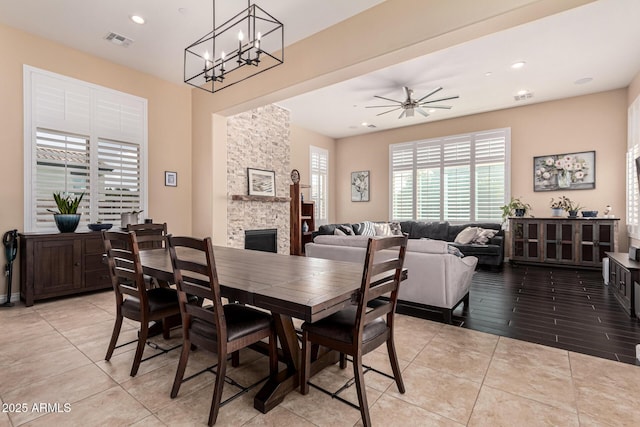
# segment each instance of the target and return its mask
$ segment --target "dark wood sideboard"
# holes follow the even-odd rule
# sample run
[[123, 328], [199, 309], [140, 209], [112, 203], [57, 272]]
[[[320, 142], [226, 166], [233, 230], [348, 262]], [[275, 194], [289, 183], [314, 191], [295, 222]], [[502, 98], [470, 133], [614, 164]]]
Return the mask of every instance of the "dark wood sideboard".
[[509, 221], [509, 228], [511, 235], [511, 260], [517, 262], [539, 264], [554, 264], [590, 268], [601, 268], [603, 259], [606, 252], [616, 252], [618, 247], [618, 218], [569, 218], [565, 217], [537, 218], [511, 217]]
[[628, 253], [607, 252], [606, 254], [610, 260], [609, 271], [609, 286], [617, 300], [628, 315], [634, 317], [637, 312], [640, 308], [635, 306], [635, 284], [640, 281], [640, 262], [629, 259]]
[[20, 266], [21, 278], [20, 291], [21, 299], [25, 301], [26, 306], [34, 305], [34, 301], [102, 289], [110, 288], [111, 284], [107, 265], [102, 261], [104, 249], [100, 232], [78, 232], [74, 233], [19, 233], [20, 243]]

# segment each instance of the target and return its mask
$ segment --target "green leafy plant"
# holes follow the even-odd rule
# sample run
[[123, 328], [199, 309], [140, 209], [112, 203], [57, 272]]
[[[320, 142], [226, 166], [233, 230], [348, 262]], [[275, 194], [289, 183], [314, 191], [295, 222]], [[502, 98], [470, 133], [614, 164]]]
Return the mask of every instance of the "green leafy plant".
[[56, 203], [58, 210], [57, 212], [50, 209], [46, 209], [55, 214], [76, 214], [79, 206], [85, 193], [81, 193], [80, 196], [73, 198], [68, 194], [63, 196], [60, 192], [54, 192], [53, 197]]
[[524, 211], [523, 215], [525, 215], [532, 209], [530, 204], [522, 202], [520, 198], [514, 198], [512, 197], [509, 203], [505, 204], [506, 205], [501, 206], [503, 220], [506, 220], [507, 217], [512, 216], [516, 213], [516, 210], [522, 210]]
[[553, 209], [561, 209], [568, 212], [573, 211], [577, 211], [584, 208], [578, 203], [573, 201], [566, 196], [562, 196], [557, 200], [551, 197], [550, 206]]

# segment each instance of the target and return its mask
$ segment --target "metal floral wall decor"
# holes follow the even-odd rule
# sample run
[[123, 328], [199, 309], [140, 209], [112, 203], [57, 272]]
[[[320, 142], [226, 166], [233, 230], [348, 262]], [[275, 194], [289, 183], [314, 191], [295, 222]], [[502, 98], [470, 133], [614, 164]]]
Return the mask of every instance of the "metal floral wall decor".
[[534, 157], [534, 191], [582, 190], [595, 188], [595, 151], [550, 155]]
[[354, 202], [369, 202], [369, 171], [358, 171], [351, 173], [351, 200]]

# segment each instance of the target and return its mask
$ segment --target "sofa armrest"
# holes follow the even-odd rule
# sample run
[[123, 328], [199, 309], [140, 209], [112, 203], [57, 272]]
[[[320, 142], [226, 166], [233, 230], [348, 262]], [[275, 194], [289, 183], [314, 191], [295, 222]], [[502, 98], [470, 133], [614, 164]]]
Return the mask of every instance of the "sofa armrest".
[[490, 239], [489, 243], [493, 245], [497, 245], [500, 246], [500, 252], [501, 260], [505, 259], [504, 258], [504, 235], [497, 235]]

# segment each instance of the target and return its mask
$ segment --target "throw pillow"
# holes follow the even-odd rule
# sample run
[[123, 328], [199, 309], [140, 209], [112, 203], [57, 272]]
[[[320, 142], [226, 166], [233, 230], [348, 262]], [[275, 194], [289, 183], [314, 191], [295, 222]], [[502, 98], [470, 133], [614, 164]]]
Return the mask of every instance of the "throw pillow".
[[365, 221], [361, 223], [360, 222], [359, 232], [360, 230], [360, 235], [367, 236], [375, 236], [376, 234], [374, 223], [370, 221]]
[[348, 225], [342, 224], [344, 225], [340, 225], [336, 228], [338, 229], [344, 233], [344, 235], [355, 235], [353, 228], [349, 225]]
[[478, 231], [471, 243], [481, 244], [482, 245], [486, 245], [489, 241], [492, 238], [497, 234], [498, 230], [492, 229], [484, 229], [480, 227], [478, 227]]
[[464, 255], [457, 247], [450, 245], [448, 245], [448, 253], [452, 255], [454, 255], [461, 258], [465, 256]]
[[392, 222], [388, 224], [391, 231], [392, 235], [402, 235], [402, 230], [401, 226], [399, 222]]
[[346, 236], [346, 233], [340, 229], [341, 228], [336, 227], [333, 234], [339, 236]]
[[463, 244], [467, 244], [471, 243], [474, 239], [478, 231], [478, 227], [467, 227], [461, 231], [456, 237], [454, 241], [456, 243]]
[[374, 223], [375, 233], [376, 236], [389, 236], [393, 235], [393, 234], [388, 223]]

